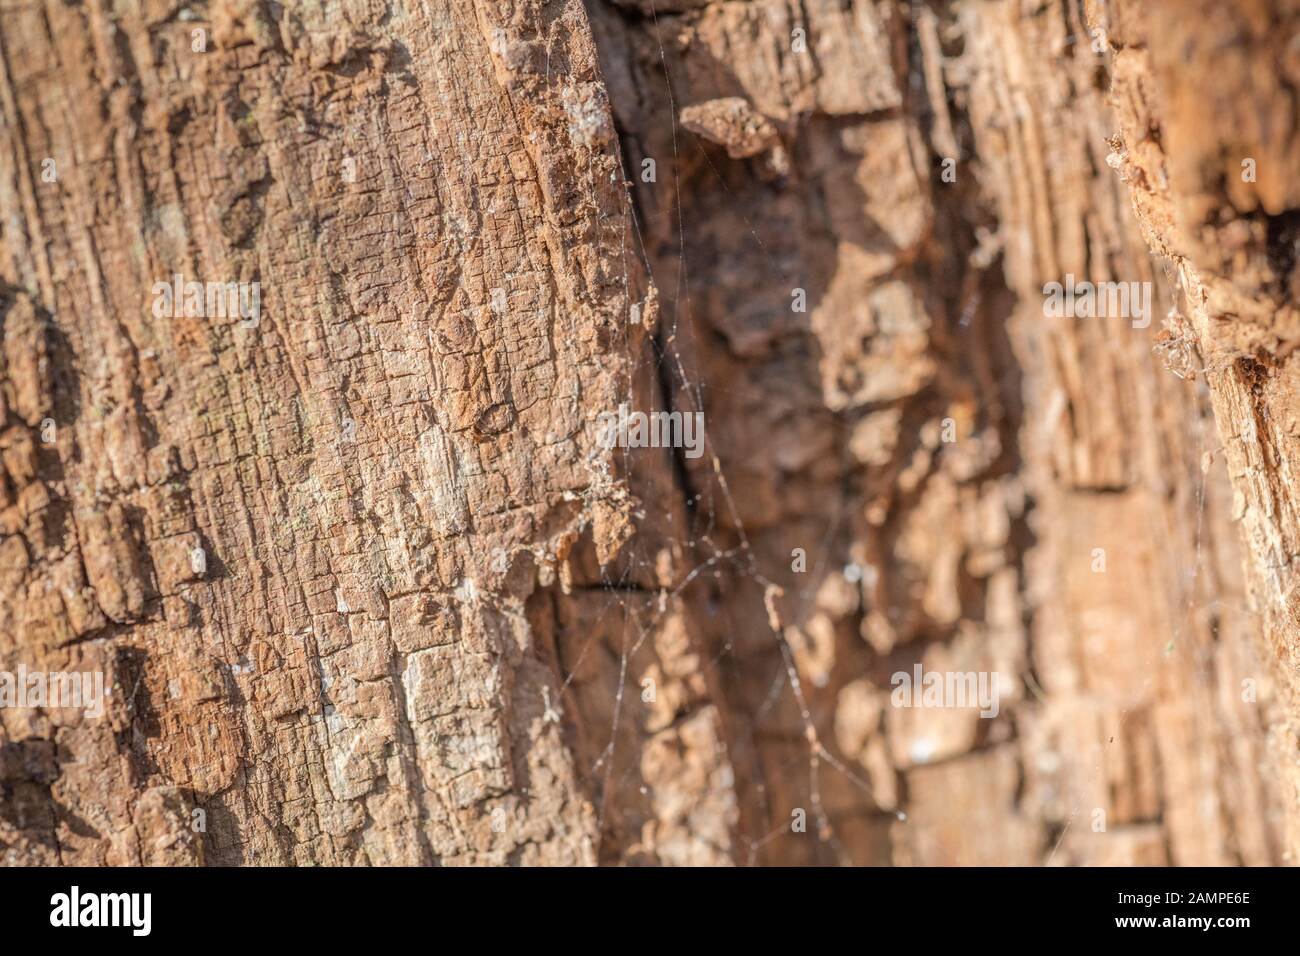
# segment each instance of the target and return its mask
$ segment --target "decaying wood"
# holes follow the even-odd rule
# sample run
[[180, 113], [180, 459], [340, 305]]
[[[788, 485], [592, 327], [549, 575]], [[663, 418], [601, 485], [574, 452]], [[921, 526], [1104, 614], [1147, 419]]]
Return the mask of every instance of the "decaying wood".
[[[1262, 864], [1288, 861], [1295, 845], [1297, 664], [1288, 360], [1295, 339], [1295, 135], [1287, 4], [1213, 3], [1190, 19], [1173, 2], [1103, 4], [863, 0], [487, 0], [54, 4], [0, 3], [0, 670], [105, 672], [112, 690], [102, 718], [58, 708], [0, 708], [0, 859], [11, 864]], [[891, 675], [915, 668], [1007, 674], [997, 715], [892, 706]], [[1043, 285], [1066, 277], [1153, 284], [1156, 321], [1046, 318]], [[596, 423], [622, 405], [705, 415], [705, 452], [605, 446]], [[157, 287], [182, 281], [259, 284], [256, 317], [156, 309]], [[1259, 167], [1248, 187], [1233, 178], [1247, 156]], [[1239, 98], [1266, 105], [1244, 122]]]

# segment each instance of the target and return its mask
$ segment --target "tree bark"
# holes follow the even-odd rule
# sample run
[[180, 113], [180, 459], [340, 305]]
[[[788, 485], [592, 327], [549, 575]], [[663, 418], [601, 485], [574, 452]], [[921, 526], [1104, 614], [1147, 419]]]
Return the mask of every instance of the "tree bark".
[[[0, 671], [103, 672], [112, 688], [102, 717], [55, 707], [0, 707], [0, 857], [8, 864], [1266, 864], [1286, 861], [1297, 840], [1295, 611], [1291, 603], [1290, 380], [1295, 142], [1285, 5], [1235, 1], [1187, 18], [1171, 2], [1103, 4], [862, 0], [360, 0], [339, 6], [266, 2], [39, 4], [0, 3]], [[1045, 319], [1043, 285], [1066, 277], [1151, 283], [1162, 321]], [[892, 675], [924, 671], [1004, 674], [997, 715], [892, 706]], [[621, 406], [704, 414], [702, 450], [604, 447], [600, 421]], [[156, 289], [172, 280], [259, 284], [259, 316], [158, 313]], [[1216, 88], [1211, 38], [1229, 35], [1235, 86]], [[1227, 97], [1250, 94], [1276, 111], [1243, 127]], [[1235, 169], [1255, 157], [1259, 180], [1238, 189]], [[1248, 68], [1252, 56], [1284, 67], [1276, 81]]]

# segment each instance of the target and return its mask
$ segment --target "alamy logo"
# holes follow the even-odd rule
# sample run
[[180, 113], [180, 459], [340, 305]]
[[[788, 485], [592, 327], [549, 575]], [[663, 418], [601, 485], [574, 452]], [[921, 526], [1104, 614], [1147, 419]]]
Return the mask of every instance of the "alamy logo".
[[891, 692], [891, 704], [896, 707], [941, 708], [979, 708], [981, 717], [989, 718], [996, 717], [999, 711], [999, 674], [995, 672], [922, 671], [922, 664], [916, 663], [911, 674], [901, 671], [893, 674], [890, 680], [895, 689]]
[[1132, 328], [1147, 328], [1151, 322], [1152, 282], [1110, 282], [1094, 283], [1087, 281], [1076, 283], [1074, 274], [1066, 274], [1064, 283], [1050, 282], [1043, 286], [1044, 301], [1043, 314], [1047, 317], [1093, 318], [1116, 317], [1132, 319]]
[[602, 448], [624, 447], [683, 448], [686, 459], [696, 459], [703, 453], [704, 431], [704, 412], [687, 413], [677, 412], [629, 412], [627, 404], [620, 404], [618, 412], [602, 412], [598, 419], [598, 442]]
[[104, 699], [107, 695], [103, 672], [53, 672], [29, 671], [20, 663], [17, 673], [0, 670], [0, 707], [55, 709], [66, 708], [83, 710], [86, 717], [97, 718], [104, 714]]
[[260, 283], [184, 281], [183, 275], [174, 274], [171, 283], [160, 281], [154, 283], [152, 289], [154, 297], [152, 312], [155, 318], [203, 317], [214, 318], [240, 318], [242, 327], [257, 327], [260, 320]]
[[93, 893], [81, 894], [78, 886], [73, 885], [69, 893], [58, 893], [51, 897], [52, 910], [49, 923], [55, 927], [132, 927], [134, 937], [149, 936], [151, 929], [151, 893]]

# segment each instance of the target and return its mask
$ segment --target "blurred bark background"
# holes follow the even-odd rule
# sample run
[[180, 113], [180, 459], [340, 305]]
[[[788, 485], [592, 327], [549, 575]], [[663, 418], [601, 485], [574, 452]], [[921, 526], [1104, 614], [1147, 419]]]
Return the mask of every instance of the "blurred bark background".
[[[0, 709], [0, 859], [9, 864], [1263, 864], [1289, 862], [1297, 839], [1297, 647], [1294, 343], [1300, 341], [1297, 5], [1291, 2], [748, 0], [352, 0], [340, 3], [0, 1], [0, 670], [105, 671], [114, 691], [100, 720], [63, 709]], [[705, 413], [706, 453], [599, 447], [596, 417], [621, 405]], [[925, 669], [1006, 674], [998, 715], [890, 706], [891, 674]], [[1153, 283], [1155, 320], [1045, 318], [1042, 285], [1066, 278]], [[153, 315], [153, 287], [173, 277], [261, 284], [261, 320]]]

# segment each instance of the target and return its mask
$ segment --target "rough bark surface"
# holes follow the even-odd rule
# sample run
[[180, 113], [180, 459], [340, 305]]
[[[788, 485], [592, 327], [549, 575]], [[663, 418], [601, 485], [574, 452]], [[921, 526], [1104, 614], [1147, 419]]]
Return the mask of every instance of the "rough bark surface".
[[[1298, 672], [1291, 343], [1300, 340], [1294, 27], [1290, 4], [1152, 2], [780, 0], [355, 0], [340, 4], [0, 1], [0, 671], [105, 671], [113, 690], [101, 719], [55, 708], [0, 708], [0, 859], [9, 864], [1270, 864], [1296, 847]], [[1041, 287], [1065, 277], [1153, 282], [1165, 330], [1119, 319], [1046, 320]], [[891, 707], [891, 674], [926, 668], [1008, 674], [998, 715]], [[601, 447], [597, 418], [621, 406], [704, 413], [705, 453]], [[173, 277], [261, 284], [261, 319], [154, 315], [152, 288]], [[1257, 159], [1258, 181], [1237, 187], [1243, 158]]]
[[1246, 583], [1252, 608], [1260, 619], [1289, 720], [1276, 730], [1276, 755], [1291, 812], [1290, 847], [1296, 846], [1296, 810], [1300, 789], [1297, 731], [1300, 726], [1300, 593], [1296, 591], [1297, 522], [1295, 468], [1300, 462], [1295, 411], [1300, 381], [1292, 353], [1300, 340], [1300, 187], [1293, 176], [1300, 158], [1300, 116], [1295, 95], [1300, 84], [1299, 7], [1296, 3], [1240, 0], [1231, 4], [1097, 3], [1088, 12], [1114, 45], [1115, 166], [1127, 184], [1142, 229], [1153, 250], [1171, 262], [1179, 292], [1166, 335], [1193, 355], [1208, 384], [1218, 427], [1218, 440], [1232, 485], [1232, 517], [1240, 523], [1248, 553]]

